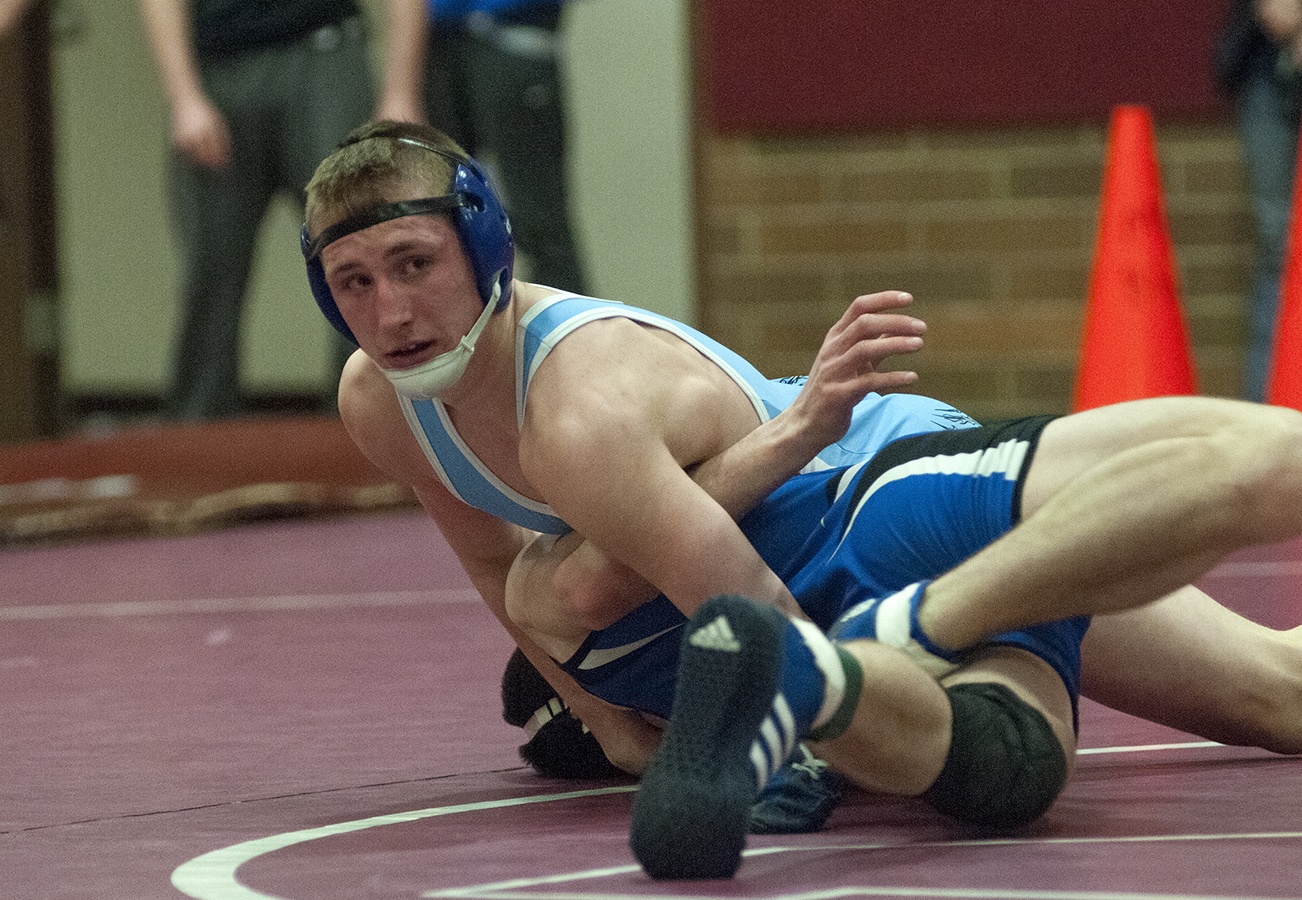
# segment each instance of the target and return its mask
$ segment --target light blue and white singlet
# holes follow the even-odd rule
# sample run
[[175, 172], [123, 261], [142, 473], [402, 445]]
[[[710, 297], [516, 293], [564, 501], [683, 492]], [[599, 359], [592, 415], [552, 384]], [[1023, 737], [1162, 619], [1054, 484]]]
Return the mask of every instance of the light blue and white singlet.
[[[666, 330], [680, 337], [726, 373], [746, 394], [761, 421], [768, 421], [793, 401], [803, 379], [767, 379], [741, 356], [701, 333], [667, 317], [623, 304], [561, 293], [532, 306], [521, 322], [516, 350], [517, 414], [522, 425], [530, 381], [540, 365], [560, 341], [584, 325], [597, 320], [620, 317]], [[402, 409], [413, 432], [441, 481], [454, 495], [471, 506], [534, 531], [561, 535], [571, 529], [545, 504], [524, 497], [499, 480], [460, 439], [443, 404], [436, 399], [400, 399]], [[951, 406], [929, 398], [909, 394], [869, 395], [856, 408], [849, 433], [843, 440], [825, 449], [805, 468], [807, 472], [861, 463], [890, 441], [903, 436], [942, 429], [965, 428], [976, 424], [972, 419]]]

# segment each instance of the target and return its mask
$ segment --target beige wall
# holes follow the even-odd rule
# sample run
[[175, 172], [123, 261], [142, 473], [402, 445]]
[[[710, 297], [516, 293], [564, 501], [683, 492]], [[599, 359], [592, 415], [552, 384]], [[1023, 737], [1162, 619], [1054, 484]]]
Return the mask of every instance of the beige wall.
[[[575, 0], [568, 29], [578, 224], [597, 293], [695, 321], [775, 376], [805, 370], [828, 326], [855, 293], [891, 286], [912, 290], [932, 328], [928, 349], [918, 362], [923, 389], [982, 417], [1068, 408], [1075, 367], [1097, 208], [1105, 122], [1054, 129], [917, 131], [837, 137], [733, 138], [702, 131], [693, 151], [689, 109], [688, 0]], [[65, 387], [74, 393], [157, 392], [164, 383], [174, 317], [173, 266], [161, 192], [166, 116], [132, 0], [63, 0], [64, 35], [56, 49], [63, 285]], [[1228, 121], [1194, 126], [1158, 122], [1158, 142], [1174, 244], [1204, 392], [1232, 396], [1238, 389], [1252, 231], [1237, 139]], [[255, 391], [309, 390], [324, 385], [325, 334], [303, 286], [296, 243], [297, 214], [285, 207], [269, 223], [249, 325], [248, 381]]]
[[[168, 119], [134, 0], [62, 0], [56, 13], [55, 80], [60, 226], [63, 385], [70, 394], [156, 394], [165, 385], [176, 314], [174, 295], [175, 266], [162, 191]], [[686, 318], [692, 318], [691, 208], [685, 0], [582, 0], [573, 4], [567, 37], [575, 149], [573, 163], [578, 225], [596, 292]], [[266, 223], [246, 327], [245, 377], [252, 391], [311, 391], [326, 386], [327, 332], [307, 293], [297, 244], [298, 213], [288, 201], [275, 209]]]

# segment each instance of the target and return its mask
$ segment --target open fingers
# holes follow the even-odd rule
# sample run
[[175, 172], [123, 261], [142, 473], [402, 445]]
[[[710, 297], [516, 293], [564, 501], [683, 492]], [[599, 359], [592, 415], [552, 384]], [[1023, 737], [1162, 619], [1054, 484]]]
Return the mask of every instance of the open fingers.
[[912, 303], [912, 295], [898, 291], [888, 291], [875, 294], [861, 295], [854, 300], [828, 334], [829, 341], [839, 339], [849, 342], [855, 342], [884, 335], [920, 335], [926, 331], [925, 323], [919, 318], [898, 312]]
[[913, 301], [912, 295], [899, 291], [885, 291], [872, 294], [860, 295], [852, 301], [829, 332], [835, 334], [865, 314], [884, 312], [903, 308]]

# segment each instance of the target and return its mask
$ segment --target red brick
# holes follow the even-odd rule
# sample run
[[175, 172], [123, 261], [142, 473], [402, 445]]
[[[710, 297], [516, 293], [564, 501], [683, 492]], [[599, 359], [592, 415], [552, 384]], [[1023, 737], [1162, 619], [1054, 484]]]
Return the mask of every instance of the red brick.
[[879, 261], [864, 260], [848, 263], [844, 270], [844, 278], [851, 287], [851, 299], [853, 295], [891, 289], [905, 290], [913, 294], [919, 304], [944, 303], [959, 301], [994, 300], [996, 295], [996, 279], [990, 264], [979, 262], [932, 262], [924, 260], [914, 263], [902, 264], [891, 260]]
[[1048, 161], [1041, 163], [1026, 163], [1013, 166], [1009, 174], [1010, 190], [1012, 197], [1037, 199], [1050, 198], [1057, 199], [1070, 198], [1096, 202], [1100, 194], [1102, 169], [1099, 162], [1058, 162]]
[[760, 230], [760, 252], [767, 254], [799, 254], [819, 256], [897, 251], [906, 249], [909, 243], [909, 226], [907, 220], [897, 217], [852, 216], [842, 212], [829, 211], [827, 215], [811, 215], [806, 209], [798, 216], [774, 216], [762, 224]]
[[1088, 216], [1080, 214], [1049, 212], [1029, 209], [1004, 215], [985, 214], [959, 218], [940, 218], [924, 223], [923, 248], [932, 251], [961, 251], [977, 253], [1004, 252], [1030, 252], [1052, 249], [1076, 248], [1092, 240], [1093, 225]]
[[824, 178], [816, 173], [803, 172], [751, 171], [733, 170], [700, 180], [699, 189], [704, 201], [726, 206], [767, 206], [810, 203], [821, 199], [824, 194]]
[[991, 198], [994, 194], [992, 174], [985, 168], [960, 168], [935, 166], [906, 169], [884, 169], [876, 171], [856, 171], [845, 174], [838, 183], [835, 197], [850, 202], [885, 203], [920, 203], [928, 201], [953, 201]]
[[[698, 199], [703, 230], [700, 243], [701, 318], [709, 330], [774, 375], [806, 370], [830, 322], [855, 294], [892, 286], [913, 290], [932, 329], [924, 352], [908, 362], [923, 375], [918, 391], [940, 397], [982, 418], [1069, 408], [1097, 216], [1097, 181], [1104, 155], [1104, 127], [918, 132], [879, 135], [761, 139], [698, 135], [703, 183]], [[1204, 393], [1235, 395], [1242, 363], [1243, 306], [1252, 255], [1252, 230], [1236, 135], [1228, 123], [1159, 129], [1158, 139], [1173, 235]]]

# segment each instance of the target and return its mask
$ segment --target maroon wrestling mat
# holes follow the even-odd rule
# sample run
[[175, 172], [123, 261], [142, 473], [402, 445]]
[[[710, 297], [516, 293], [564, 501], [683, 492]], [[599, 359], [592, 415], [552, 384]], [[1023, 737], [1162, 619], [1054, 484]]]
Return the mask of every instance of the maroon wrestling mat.
[[[1082, 751], [1075, 777], [1054, 809], [1032, 831], [1014, 836], [984, 834], [949, 823], [916, 802], [860, 797], [842, 806], [821, 835], [754, 838], [738, 878], [725, 882], [656, 883], [639, 871], [626, 845], [631, 784], [545, 781], [520, 766], [515, 749], [521, 734], [501, 723], [497, 681], [511, 645], [481, 604], [432, 524], [416, 513], [354, 519], [265, 523], [188, 537], [123, 539], [0, 553], [5, 589], [0, 601], [0, 899], [82, 898], [244, 900], [351, 900], [428, 897], [503, 900], [546, 898], [745, 897], [798, 900], [847, 896], [1114, 900], [1302, 897], [1302, 760], [1214, 744], [1085, 703], [1082, 709]], [[1256, 619], [1278, 626], [1302, 623], [1302, 541], [1238, 555], [1207, 577], [1207, 590]]]

